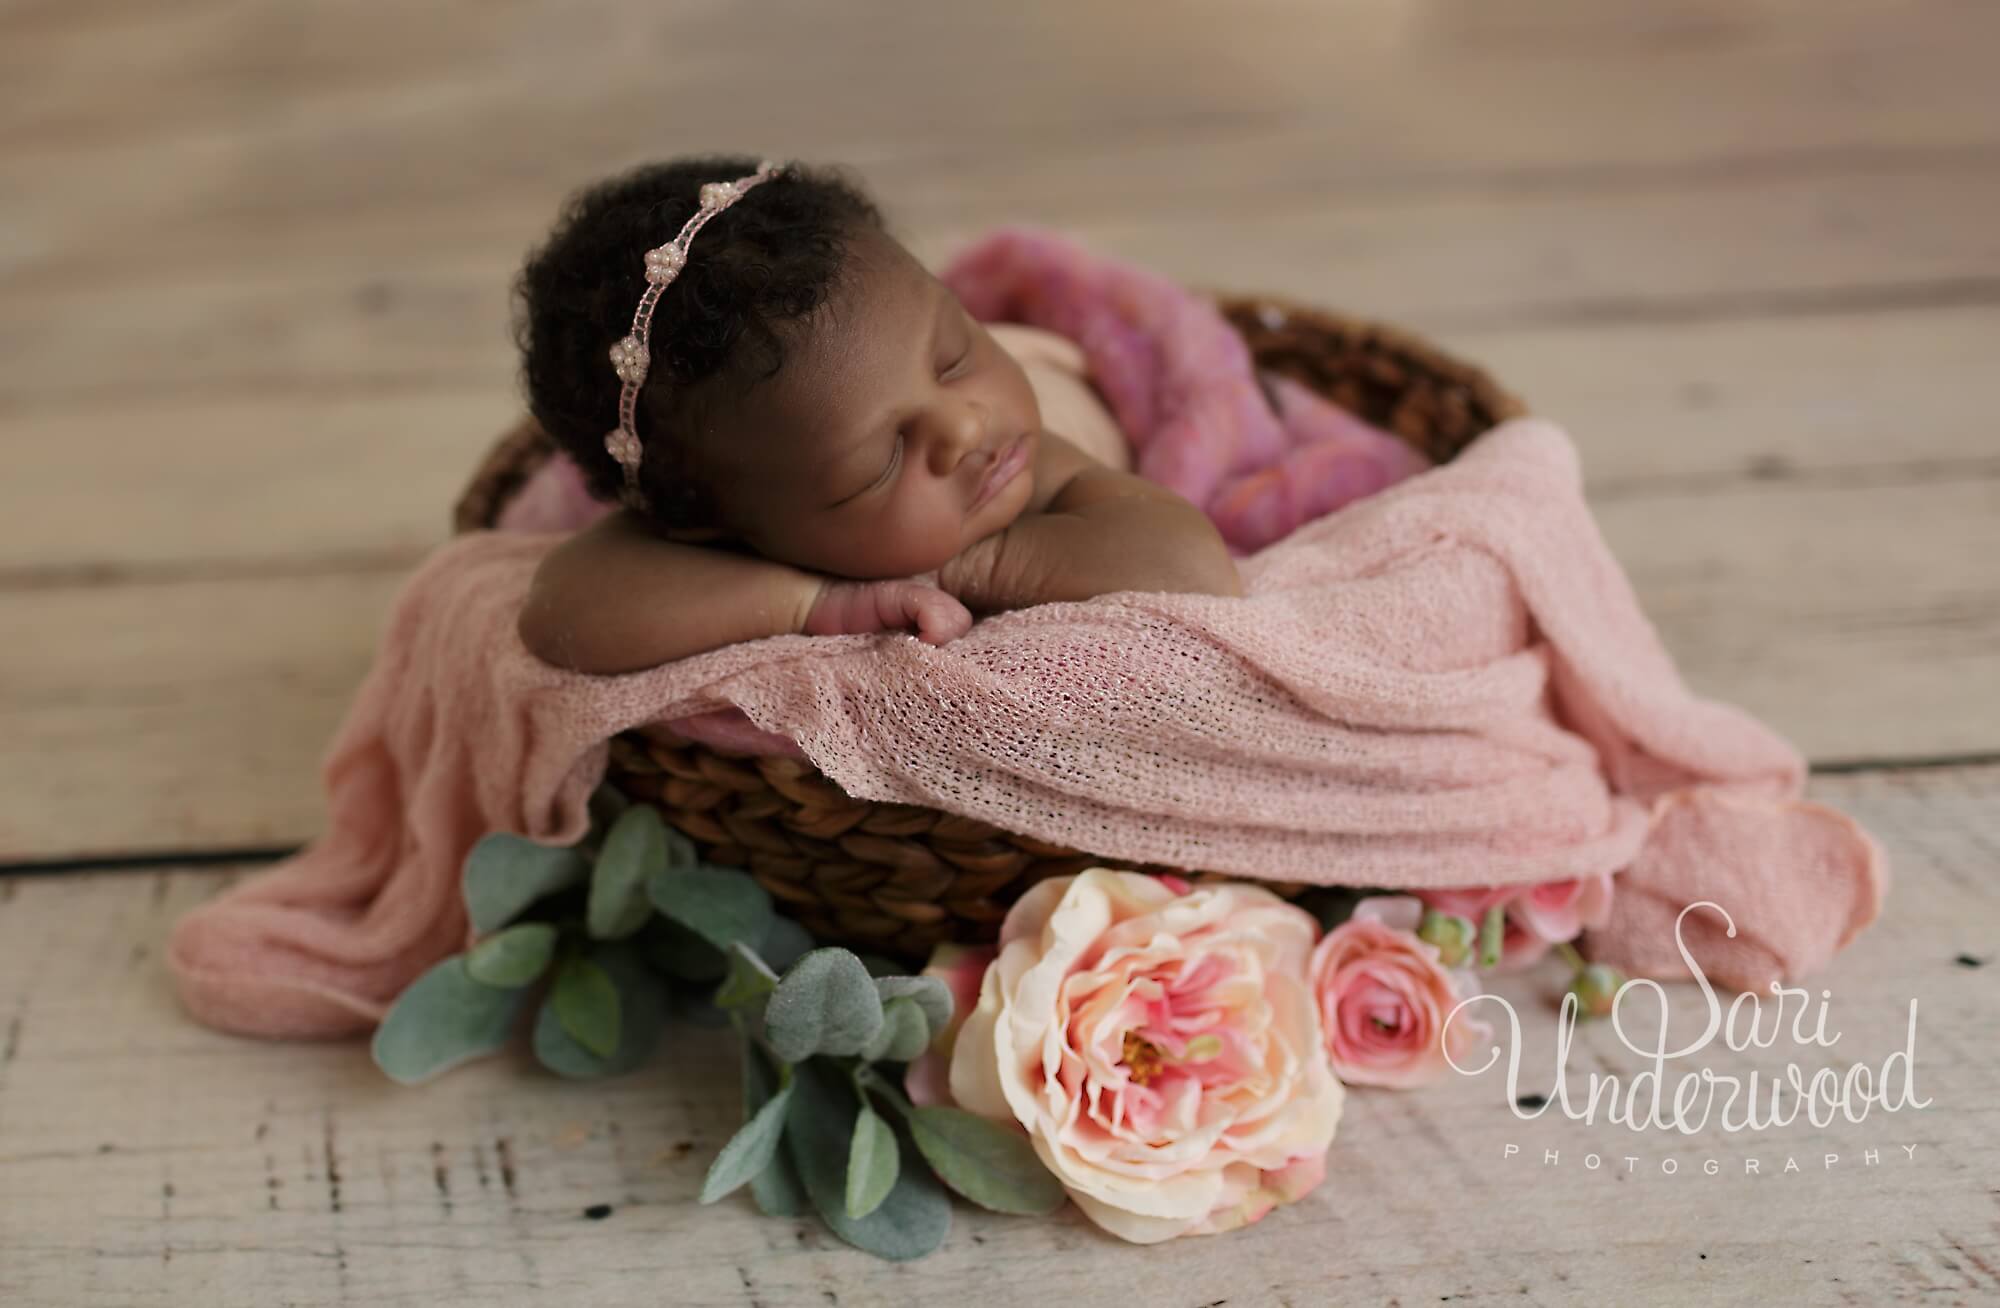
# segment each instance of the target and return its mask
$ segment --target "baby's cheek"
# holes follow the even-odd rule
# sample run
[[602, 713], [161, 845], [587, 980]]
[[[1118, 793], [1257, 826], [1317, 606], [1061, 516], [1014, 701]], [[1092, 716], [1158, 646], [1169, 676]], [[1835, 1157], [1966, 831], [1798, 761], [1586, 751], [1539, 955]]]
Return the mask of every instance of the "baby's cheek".
[[947, 512], [942, 504], [920, 511], [914, 506], [905, 506], [897, 513], [884, 515], [867, 524], [853, 527], [838, 551], [851, 565], [842, 571], [880, 578], [906, 578], [937, 569], [964, 548], [963, 511]]

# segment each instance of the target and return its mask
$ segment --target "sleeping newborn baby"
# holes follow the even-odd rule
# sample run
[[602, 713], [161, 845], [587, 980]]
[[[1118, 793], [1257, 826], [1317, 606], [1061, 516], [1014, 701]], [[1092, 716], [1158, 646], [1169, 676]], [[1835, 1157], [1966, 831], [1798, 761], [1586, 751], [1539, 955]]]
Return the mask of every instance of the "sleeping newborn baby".
[[751, 187], [701, 226], [650, 316], [650, 350], [632, 414], [631, 480], [604, 436], [619, 427], [619, 380], [605, 349], [626, 335], [646, 284], [645, 253], [669, 241], [698, 209], [701, 186], [752, 175], [756, 159], [720, 155], [642, 167], [582, 191], [521, 273], [523, 366], [532, 414], [578, 463], [594, 496], [625, 504], [552, 549], [538, 569], [518, 624], [526, 648], [549, 663], [588, 673], [621, 673], [772, 634], [914, 630], [932, 644], [962, 636], [976, 614], [1131, 590], [1241, 595], [1241, 582], [1223, 540], [1205, 513], [1166, 488], [1131, 473], [1128, 443], [1085, 375], [1082, 352], [1066, 338], [1024, 325], [983, 325], [893, 236], [870, 199], [835, 173], [791, 165]]

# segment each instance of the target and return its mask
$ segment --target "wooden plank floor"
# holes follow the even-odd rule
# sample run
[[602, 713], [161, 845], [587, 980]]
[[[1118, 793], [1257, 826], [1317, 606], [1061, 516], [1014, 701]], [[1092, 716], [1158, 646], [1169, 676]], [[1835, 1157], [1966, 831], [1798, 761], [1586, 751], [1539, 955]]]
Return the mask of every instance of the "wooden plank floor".
[[[2000, 1298], [2000, 1002], [2000, 454], [1990, 393], [2000, 354], [2000, 8], [1981, 0], [1338, 5], [1296, 0], [1209, 6], [580, 3], [404, 6], [273, 0], [10, 0], [0, 24], [0, 798], [0, 1304], [936, 1303], [993, 1279], [1073, 1303], [1988, 1303]], [[676, 1068], [578, 1088], [502, 1058], [410, 1092], [377, 1076], [360, 1043], [279, 1047], [215, 1035], [179, 1014], [158, 957], [173, 917], [320, 828], [319, 762], [407, 571], [445, 536], [448, 506], [478, 454], [519, 409], [506, 287], [568, 189], [641, 157], [720, 148], [851, 164], [919, 255], [933, 262], [995, 221], [1032, 220], [1202, 285], [1274, 290], [1413, 325], [1488, 367], [1577, 437], [1599, 522], [1692, 687], [1762, 715], [1815, 760], [1814, 796], [1854, 812], [1888, 845], [1895, 881], [1885, 917], [1820, 977], [1845, 1038], [1834, 1064], [1881, 1063], [1917, 1001], [1920, 1110], [1743, 1135], [1641, 1136], [1565, 1120], [1517, 1121], [1491, 1075], [1412, 1094], [1354, 1093], [1324, 1191], [1243, 1233], [1136, 1249], [1083, 1222], [999, 1219], [960, 1205], [946, 1250], [895, 1269], [736, 1201], [697, 1206], [701, 1168], [733, 1127], [737, 1085], [719, 1033], [682, 1027]], [[1606, 1030], [1587, 1028], [1570, 1074], [1637, 1066]], [[1560, 981], [1540, 973], [1507, 989], [1533, 1015]], [[1581, 1169], [1590, 1149], [1642, 1159], [1630, 1174]], [[1546, 1087], [1549, 1034], [1530, 1021], [1528, 1066]], [[1784, 1060], [1719, 1055], [1735, 1075]]]

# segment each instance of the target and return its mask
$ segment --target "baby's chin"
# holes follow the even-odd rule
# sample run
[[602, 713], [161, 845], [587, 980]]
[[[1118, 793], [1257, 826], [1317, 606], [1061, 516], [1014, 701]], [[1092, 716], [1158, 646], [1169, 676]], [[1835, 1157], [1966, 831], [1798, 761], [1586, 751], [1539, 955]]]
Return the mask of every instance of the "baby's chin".
[[1024, 475], [1009, 487], [967, 525], [978, 540], [1009, 527], [1024, 515], [1032, 496], [1032, 475]]
[[1032, 493], [1031, 478], [1024, 476], [1016, 483], [1025, 489], [1019, 493], [1011, 486], [991, 503], [982, 507], [982, 511], [968, 521], [965, 539], [959, 553], [1006, 530], [1024, 516]]

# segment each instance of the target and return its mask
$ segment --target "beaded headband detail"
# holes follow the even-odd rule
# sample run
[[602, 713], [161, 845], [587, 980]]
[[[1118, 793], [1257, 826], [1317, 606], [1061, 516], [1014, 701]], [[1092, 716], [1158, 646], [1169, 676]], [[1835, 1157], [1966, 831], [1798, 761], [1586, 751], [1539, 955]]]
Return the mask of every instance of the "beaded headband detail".
[[690, 240], [708, 220], [737, 201], [752, 188], [783, 171], [784, 166], [764, 159], [755, 173], [731, 182], [707, 183], [700, 188], [700, 207], [672, 240], [645, 253], [645, 273], [648, 284], [635, 312], [630, 333], [610, 347], [609, 356], [622, 385], [619, 403], [619, 426], [605, 435], [605, 448], [624, 469], [623, 501], [632, 508], [643, 510], [645, 501], [637, 481], [642, 449], [635, 428], [637, 398], [648, 371], [650, 318], [660, 296], [685, 265]]

